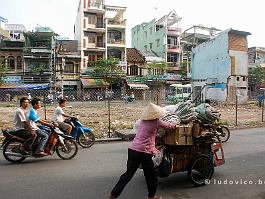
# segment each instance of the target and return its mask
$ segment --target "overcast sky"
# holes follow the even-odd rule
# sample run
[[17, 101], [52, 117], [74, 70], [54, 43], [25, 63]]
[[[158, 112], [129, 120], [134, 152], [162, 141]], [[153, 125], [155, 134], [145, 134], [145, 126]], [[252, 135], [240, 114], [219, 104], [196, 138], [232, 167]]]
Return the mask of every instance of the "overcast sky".
[[[253, 34], [248, 37], [249, 47], [256, 46], [265, 47], [265, 14], [264, 16], [265, 0], [259, 0], [244, 1], [234, 0], [162, 0], [106, 0], [106, 4], [115, 5], [126, 6], [127, 10], [125, 16], [127, 19], [127, 46], [130, 47], [131, 41], [131, 35], [130, 31], [132, 27], [145, 21], [150, 21], [154, 18], [159, 18], [168, 13], [173, 9], [175, 9], [178, 15], [182, 18], [181, 27], [184, 30], [194, 25], [200, 24], [209, 27], [215, 27], [224, 30], [230, 28], [251, 32]], [[15, 23], [24, 24], [28, 30], [33, 30], [35, 26], [39, 25], [44, 26], [48, 26], [63, 37], [68, 37], [69, 39], [73, 39], [73, 29], [79, 0], [0, 0], [0, 15], [8, 20], [9, 23]]]

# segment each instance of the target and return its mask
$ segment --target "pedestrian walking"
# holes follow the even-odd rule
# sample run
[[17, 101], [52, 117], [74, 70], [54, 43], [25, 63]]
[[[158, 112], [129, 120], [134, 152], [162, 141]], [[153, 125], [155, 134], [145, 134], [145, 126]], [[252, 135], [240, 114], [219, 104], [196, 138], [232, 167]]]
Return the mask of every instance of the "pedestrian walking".
[[136, 135], [132, 143], [129, 147], [128, 150], [127, 171], [123, 174], [121, 176], [118, 182], [112, 190], [109, 198], [112, 199], [118, 198], [129, 181], [130, 181], [141, 164], [144, 174], [147, 186], [148, 192], [148, 199], [162, 199], [162, 196], [156, 196], [157, 184], [158, 179], [156, 173], [152, 159], [152, 157], [155, 153], [159, 152], [155, 147], [155, 140], [158, 128], [176, 128], [175, 124], [165, 122], [159, 119], [166, 114], [166, 111], [162, 108], [154, 104], [150, 103], [143, 111], [136, 131]]

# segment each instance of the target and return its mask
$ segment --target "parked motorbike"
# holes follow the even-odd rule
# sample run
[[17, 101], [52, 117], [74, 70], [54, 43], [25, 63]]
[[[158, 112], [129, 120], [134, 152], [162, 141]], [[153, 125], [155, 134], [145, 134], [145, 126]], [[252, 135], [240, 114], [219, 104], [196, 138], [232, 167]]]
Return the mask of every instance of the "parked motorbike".
[[[78, 147], [76, 142], [75, 141], [71, 136], [67, 135], [66, 135], [56, 127], [50, 129], [51, 131], [49, 138], [46, 144], [44, 152], [48, 154], [48, 155], [52, 155], [56, 152], [57, 155], [62, 159], [66, 160], [71, 159], [75, 157], [78, 151]], [[25, 139], [21, 138], [17, 131], [3, 131], [3, 134], [5, 138], [2, 145], [3, 149], [3, 155], [6, 160], [13, 163], [17, 163], [21, 162], [27, 158], [32, 157], [39, 158], [44, 156], [34, 155], [34, 154], [37, 149], [40, 140], [39, 139], [41, 138], [37, 138], [32, 145], [32, 151], [28, 151], [31, 153], [29, 154], [24, 153], [26, 152], [20, 150], [22, 143], [24, 143]]]
[[74, 128], [71, 129], [73, 129], [70, 135], [74, 138], [81, 147], [86, 148], [90, 148], [95, 142], [95, 137], [93, 133], [91, 128], [88, 128], [83, 125], [79, 120], [79, 119], [75, 117], [72, 117], [65, 120], [65, 122], [69, 124]]
[[216, 136], [220, 142], [227, 142], [229, 140], [230, 136], [230, 131], [227, 126], [223, 125], [222, 125], [220, 121], [215, 121], [214, 123], [210, 124], [200, 123], [201, 127], [209, 130], [210, 131], [215, 133], [216, 135]]

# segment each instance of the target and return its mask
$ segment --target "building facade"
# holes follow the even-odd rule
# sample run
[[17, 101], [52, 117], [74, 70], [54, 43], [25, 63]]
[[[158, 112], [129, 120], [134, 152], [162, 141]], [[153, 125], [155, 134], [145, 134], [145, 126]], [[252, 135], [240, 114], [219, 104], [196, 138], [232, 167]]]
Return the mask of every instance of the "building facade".
[[172, 10], [169, 14], [164, 16], [158, 20], [154, 19], [148, 23], [145, 22], [132, 28], [132, 47], [136, 48], [143, 52], [152, 52], [156, 54], [167, 62], [169, 66], [168, 68], [168, 72], [173, 73], [177, 73], [177, 71], [181, 70], [179, 64], [181, 60], [181, 50], [180, 41], [181, 31], [180, 24], [181, 18], [177, 14], [175, 10]]
[[81, 70], [92, 69], [89, 63], [96, 61], [103, 58], [114, 57], [120, 60], [121, 66], [126, 60], [126, 44], [125, 40], [126, 36], [126, 21], [123, 17], [124, 12], [126, 11], [126, 7], [115, 6], [111, 6], [105, 5], [104, 0], [80, 0], [75, 23], [74, 30], [75, 40], [78, 40], [78, 45], [81, 55]]
[[81, 59], [80, 52], [78, 49], [78, 41], [76, 40], [57, 40], [56, 43], [56, 86], [59, 87], [63, 88], [65, 91], [70, 90], [80, 90], [80, 75]]
[[251, 34], [247, 32], [230, 29], [220, 33], [217, 37], [199, 45], [192, 50], [192, 76], [193, 98], [199, 97], [202, 101], [208, 98], [220, 101], [225, 101], [234, 102], [237, 95], [240, 102], [246, 102], [248, 98], [248, 78], [247, 80], [248, 72], [248, 57], [247, 50], [248, 52], [247, 36]]
[[252, 48], [248, 48], [248, 56], [249, 68], [251, 68], [255, 67], [259, 65], [262, 67], [265, 67], [265, 47], [250, 47]]

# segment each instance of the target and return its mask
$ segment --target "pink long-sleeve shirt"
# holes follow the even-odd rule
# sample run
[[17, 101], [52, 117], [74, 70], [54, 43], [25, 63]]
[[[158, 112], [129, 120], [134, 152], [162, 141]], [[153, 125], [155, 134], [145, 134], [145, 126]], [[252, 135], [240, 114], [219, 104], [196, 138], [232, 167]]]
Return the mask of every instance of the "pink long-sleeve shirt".
[[142, 152], [150, 154], [154, 154], [158, 151], [157, 150], [155, 147], [155, 140], [158, 128], [169, 128], [173, 129], [177, 127], [176, 126], [175, 124], [165, 122], [158, 119], [154, 120], [140, 120], [139, 125], [137, 129], [136, 135], [132, 143], [129, 147], [131, 149], [140, 152]]

